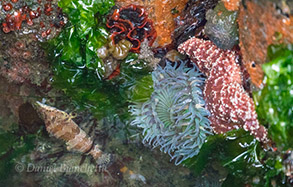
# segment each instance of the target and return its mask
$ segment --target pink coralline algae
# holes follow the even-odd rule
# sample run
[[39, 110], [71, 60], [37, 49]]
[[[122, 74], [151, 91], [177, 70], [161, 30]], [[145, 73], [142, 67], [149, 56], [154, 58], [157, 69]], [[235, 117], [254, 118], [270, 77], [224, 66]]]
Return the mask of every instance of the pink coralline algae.
[[233, 129], [243, 128], [244, 130], [249, 131], [258, 140], [262, 142], [268, 142], [267, 131], [265, 127], [259, 124], [253, 101], [243, 87], [242, 76], [240, 72], [240, 67], [237, 63], [237, 56], [235, 51], [220, 49], [210, 41], [206, 41], [198, 38], [191, 38], [178, 47], [179, 52], [187, 54], [191, 59], [207, 77], [207, 79], [205, 83], [204, 94], [207, 109], [211, 112], [211, 116], [209, 118], [212, 127], [215, 133], [224, 133]]

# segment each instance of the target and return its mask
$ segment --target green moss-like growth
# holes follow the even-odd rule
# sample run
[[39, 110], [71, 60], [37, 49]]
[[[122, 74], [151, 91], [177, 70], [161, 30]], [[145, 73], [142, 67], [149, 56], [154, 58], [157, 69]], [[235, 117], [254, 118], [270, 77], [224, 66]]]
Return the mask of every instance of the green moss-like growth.
[[[2, 146], [1, 145], [0, 152], [0, 179], [1, 183], [5, 186], [10, 184], [14, 181], [13, 176], [17, 173], [21, 173], [26, 171], [26, 161], [23, 156], [24, 155], [28, 154], [30, 151], [34, 149], [35, 145], [34, 142], [35, 144], [36, 135], [20, 136], [14, 133], [10, 132], [0, 132], [0, 142]], [[25, 163], [18, 163], [19, 161], [23, 162]]]
[[268, 52], [268, 57], [270, 62], [263, 65], [263, 69], [265, 73], [265, 77], [264, 82], [266, 85], [263, 90], [258, 92], [254, 93], [254, 99], [257, 104], [257, 112], [260, 119], [263, 123], [269, 125], [269, 133], [273, 141], [277, 144], [278, 148], [286, 150], [293, 145], [293, 136], [292, 138], [293, 130], [293, 45], [289, 45], [285, 46], [270, 46]]

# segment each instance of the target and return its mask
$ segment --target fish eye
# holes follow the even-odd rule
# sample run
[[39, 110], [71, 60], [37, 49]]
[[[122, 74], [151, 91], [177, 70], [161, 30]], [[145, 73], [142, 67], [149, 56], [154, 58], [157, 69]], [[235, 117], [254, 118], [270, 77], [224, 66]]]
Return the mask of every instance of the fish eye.
[[256, 66], [255, 62], [254, 61], [251, 63], [251, 67], [255, 68]]

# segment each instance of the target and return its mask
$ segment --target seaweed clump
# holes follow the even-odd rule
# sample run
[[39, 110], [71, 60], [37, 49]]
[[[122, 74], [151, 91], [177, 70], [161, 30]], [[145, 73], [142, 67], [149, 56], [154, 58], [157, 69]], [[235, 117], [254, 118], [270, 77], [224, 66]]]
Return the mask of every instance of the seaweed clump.
[[237, 11], [228, 11], [225, 7], [223, 3], [219, 3], [213, 10], [211, 9], [207, 11], [206, 16], [207, 22], [205, 26], [205, 33], [213, 43], [215, 43], [219, 48], [224, 49], [231, 49], [235, 45], [238, 43], [238, 34], [237, 15], [238, 15]]
[[276, 144], [281, 150], [290, 148], [293, 144], [293, 140], [292, 136], [293, 130], [293, 106], [292, 108], [293, 100], [293, 56], [293, 48], [292, 44], [288, 45], [270, 46], [268, 53], [268, 57], [271, 61], [263, 65], [263, 69], [265, 73], [265, 77], [264, 81], [266, 85], [261, 91], [254, 93], [254, 98], [257, 104], [257, 112], [261, 121], [265, 124], [269, 124], [269, 133]]
[[143, 134], [144, 136], [143, 143], [152, 145], [154, 147], [160, 147], [160, 150], [170, 155], [174, 159], [176, 165], [180, 164], [183, 160], [197, 155], [207, 136], [211, 134], [211, 130], [210, 123], [208, 119], [209, 112], [204, 107], [205, 104], [202, 95], [202, 91], [200, 87], [204, 84], [204, 79], [195, 66], [192, 68], [185, 68], [186, 63], [181, 63], [177, 68], [177, 65], [172, 66], [169, 62], [164, 68], [158, 66], [157, 68], [152, 74], [153, 84], [154, 90], [149, 99], [143, 103], [138, 103], [130, 109], [135, 118], [131, 124], [143, 128]]

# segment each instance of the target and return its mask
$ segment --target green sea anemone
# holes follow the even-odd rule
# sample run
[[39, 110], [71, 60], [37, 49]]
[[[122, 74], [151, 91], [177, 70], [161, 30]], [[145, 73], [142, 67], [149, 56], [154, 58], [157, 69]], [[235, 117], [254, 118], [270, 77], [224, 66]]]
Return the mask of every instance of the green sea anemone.
[[149, 100], [143, 103], [136, 103], [136, 105], [130, 107], [132, 115], [136, 118], [130, 123], [144, 129], [143, 130], [143, 134], [144, 136], [143, 143], [152, 145], [154, 147], [160, 147], [160, 150], [168, 154], [174, 159], [176, 165], [180, 164], [183, 160], [197, 155], [206, 138], [211, 132], [210, 123], [208, 119], [209, 111], [204, 107], [205, 103], [202, 95], [202, 91], [201, 87], [204, 83], [204, 79], [201, 73], [195, 67], [191, 68], [187, 68], [185, 63], [181, 63], [178, 67], [177, 63], [173, 66], [168, 62], [164, 68], [159, 67], [152, 73], [152, 77], [154, 84], [154, 91]]

